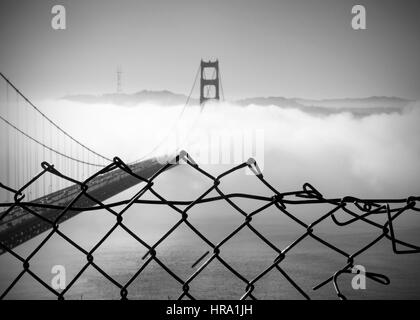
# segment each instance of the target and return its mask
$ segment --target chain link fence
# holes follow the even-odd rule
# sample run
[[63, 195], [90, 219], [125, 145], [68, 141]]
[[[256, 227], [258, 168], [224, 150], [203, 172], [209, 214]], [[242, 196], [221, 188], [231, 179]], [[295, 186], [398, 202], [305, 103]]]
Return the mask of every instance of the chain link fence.
[[[2, 293], [0, 297], [4, 299], [25, 274], [29, 275], [52, 293], [59, 299], [64, 299], [67, 293], [82, 275], [88, 267], [92, 267], [119, 289], [121, 299], [129, 298], [130, 286], [144, 271], [152, 261], [156, 263], [179, 284], [179, 299], [196, 299], [190, 291], [190, 284], [215, 259], [243, 284], [244, 289], [239, 299], [257, 299], [254, 290], [260, 279], [273, 270], [277, 270], [306, 300], [311, 298], [284, 269], [282, 264], [297, 245], [305, 239], [311, 238], [320, 244], [342, 256], [343, 265], [327, 279], [312, 288], [316, 290], [328, 284], [332, 285], [339, 299], [347, 299], [338, 286], [338, 280], [341, 275], [353, 272], [356, 258], [381, 240], [389, 241], [395, 254], [420, 253], [420, 247], [397, 238], [394, 220], [408, 212], [420, 212], [418, 204], [420, 197], [409, 197], [405, 199], [360, 199], [350, 196], [332, 199], [325, 198], [318, 190], [309, 183], [305, 183], [301, 190], [286, 192], [277, 191], [264, 177], [255, 161], [251, 159], [217, 176], [212, 175], [204, 170], [185, 152], [181, 153], [163, 166], [149, 178], [145, 178], [134, 172], [131, 166], [126, 164], [118, 158], [85, 181], [78, 181], [62, 174], [50, 164], [43, 162], [41, 172], [17, 191], [0, 183], [0, 187], [10, 193], [14, 200], [10, 203], [0, 203], [1, 207], [6, 208], [0, 215], [1, 230], [0, 247], [3, 253], [7, 252], [22, 263], [22, 270]], [[56, 290], [31, 270], [31, 260], [53, 235], [59, 236], [85, 256], [86, 262], [76, 275], [63, 290]], [[95, 263], [95, 254], [104, 242], [118, 228], [123, 230], [147, 250], [143, 263], [127, 282], [120, 283]], [[233, 267], [221, 254], [226, 243], [246, 227], [267, 246], [276, 252], [277, 257], [261, 272], [252, 279], [246, 277]], [[191, 265], [197, 269], [187, 278], [183, 279], [167, 266], [159, 256], [159, 246], [183, 224], [206, 243], [210, 249]], [[168, 200], [154, 190], [154, 180], [172, 167], [181, 163], [187, 165], [212, 181], [207, 190], [194, 200], [188, 201]], [[179, 220], [155, 243], [147, 243], [140, 234], [133, 232], [124, 222], [124, 213], [130, 208], [143, 203], [165, 205], [179, 214]], [[189, 221], [189, 211], [196, 206], [217, 201], [225, 201], [231, 209], [242, 216], [243, 222], [235, 228], [223, 239], [217, 243], [212, 242]], [[89, 210], [105, 210], [115, 217], [115, 223], [89, 252], [79, 246], [76, 240], [70, 238], [60, 231], [59, 224], [77, 212]], [[328, 218], [339, 228], [359, 222], [365, 223], [378, 231], [376, 238], [354, 252], [347, 252], [326, 240], [317, 234], [317, 226]], [[286, 217], [301, 227], [302, 233], [297, 235], [295, 240], [282, 249], [277, 246], [253, 226], [253, 218], [271, 207], [277, 208], [279, 214]], [[95, 196], [95, 181], [106, 175], [116, 171], [142, 182], [134, 196], [118, 204], [125, 204], [121, 210], [115, 211], [116, 203], [106, 204]], [[73, 192], [66, 195], [72, 199], [63, 204], [59, 202], [49, 203], [42, 201], [25, 202], [25, 190], [47, 173], [51, 174], [74, 183]], [[26, 237], [18, 232], [8, 233], [13, 227], [15, 222], [27, 219], [36, 219], [47, 231], [45, 237], [27, 257], [20, 256], [11, 244], [11, 237]], [[249, 168], [259, 181], [268, 188], [270, 194], [266, 196], [243, 193], [225, 194], [221, 189], [220, 184], [225, 177], [243, 168]], [[325, 214], [308, 224], [292, 213], [292, 208], [310, 204], [325, 204], [330, 208]], [[265, 204], [251, 212], [247, 212], [233, 202], [234, 198], [261, 201]], [[366, 272], [365, 277], [382, 284], [389, 284], [389, 278], [381, 274]], [[143, 196], [148, 191], [156, 197], [157, 201], [143, 200]], [[385, 223], [378, 223], [373, 217], [383, 216]], [[337, 217], [338, 211], [348, 218], [342, 221]], [[208, 195], [215, 191], [219, 195], [210, 197]]]

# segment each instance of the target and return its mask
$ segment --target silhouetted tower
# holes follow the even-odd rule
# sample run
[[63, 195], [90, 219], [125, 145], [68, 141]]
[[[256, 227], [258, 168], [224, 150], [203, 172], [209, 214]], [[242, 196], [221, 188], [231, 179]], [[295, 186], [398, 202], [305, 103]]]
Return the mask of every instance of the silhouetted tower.
[[[212, 61], [205, 61], [201, 60], [201, 69], [200, 92], [200, 104], [202, 104], [206, 101], [212, 99], [219, 100], [219, 67], [218, 60]], [[210, 73], [212, 74], [212, 78], [205, 78], [206, 73], [205, 70], [210, 68]], [[209, 95], [210, 92], [214, 92], [214, 95], [210, 96]], [[214, 90], [210, 89], [214, 88]]]
[[118, 66], [117, 71], [117, 93], [122, 93], [122, 70], [121, 66]]

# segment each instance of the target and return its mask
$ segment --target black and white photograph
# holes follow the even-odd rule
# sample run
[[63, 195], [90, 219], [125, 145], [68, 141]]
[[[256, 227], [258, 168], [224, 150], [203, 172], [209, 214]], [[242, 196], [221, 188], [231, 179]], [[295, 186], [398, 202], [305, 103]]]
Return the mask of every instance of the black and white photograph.
[[[159, 319], [235, 316], [245, 318], [254, 316], [260, 300], [420, 300], [420, 4], [418, 0], [64, 0], [0, 0], [0, 300], [165, 300], [165, 307], [159, 307]], [[178, 300], [209, 300], [212, 304], [187, 307]]]

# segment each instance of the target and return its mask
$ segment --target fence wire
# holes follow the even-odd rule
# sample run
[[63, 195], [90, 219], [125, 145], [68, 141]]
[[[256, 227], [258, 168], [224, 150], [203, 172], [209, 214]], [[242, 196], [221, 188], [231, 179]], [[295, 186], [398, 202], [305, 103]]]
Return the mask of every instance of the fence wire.
[[[186, 152], [182, 151], [179, 155], [164, 165], [148, 179], [136, 174], [131, 167], [118, 158], [85, 181], [78, 181], [64, 175], [48, 163], [42, 162], [42, 171], [17, 191], [0, 183], [0, 187], [12, 195], [14, 201], [7, 203], [0, 203], [0, 207], [8, 208], [0, 214], [0, 224], [6, 229], [13, 228], [13, 224], [26, 218], [35, 218], [48, 226], [49, 231], [37, 247], [26, 257], [20, 256], [4, 237], [0, 242], [0, 250], [7, 252], [22, 263], [22, 270], [18, 275], [1, 294], [0, 298], [4, 299], [24, 275], [28, 274], [58, 298], [62, 300], [88, 267], [92, 267], [119, 289], [121, 299], [128, 299], [130, 286], [144, 271], [153, 260], [180, 285], [180, 294], [178, 299], [196, 299], [190, 291], [190, 284], [213, 260], [217, 260], [235, 277], [243, 283], [244, 290], [240, 300], [257, 298], [253, 291], [259, 280], [272, 270], [277, 270], [306, 300], [311, 298], [281, 266], [292, 250], [307, 237], [312, 239], [343, 257], [344, 264], [324, 281], [312, 288], [316, 290], [331, 283], [339, 299], [347, 299], [338, 286], [338, 280], [341, 275], [354, 272], [356, 258], [381, 240], [389, 240], [394, 254], [420, 253], [420, 247], [396, 238], [394, 222], [397, 218], [410, 211], [420, 211], [417, 203], [420, 197], [411, 196], [405, 199], [361, 199], [349, 196], [332, 199], [325, 198], [315, 187], [306, 182], [299, 191], [280, 192], [265, 179], [255, 160], [251, 159], [217, 176], [212, 175], [201, 168]], [[55, 234], [86, 256], [86, 263], [63, 290], [55, 290], [35, 273], [31, 269], [31, 260]], [[95, 253], [118, 227], [147, 249], [144, 262], [126, 283], [120, 283], [95, 263]], [[221, 256], [224, 245], [246, 227], [267, 245], [276, 252], [277, 256], [263, 271], [251, 279], [245, 277]], [[185, 225], [211, 248], [192, 264], [199, 267], [186, 279], [182, 279], [159, 258], [159, 247], [180, 225]], [[131, 207], [144, 203], [166, 205], [179, 214], [179, 220], [159, 239], [153, 243], [147, 243], [140, 235], [133, 232], [123, 221], [124, 213]], [[191, 201], [168, 200], [154, 190], [154, 180], [172, 167], [182, 163], [187, 165], [212, 181], [212, 185], [197, 198]], [[213, 243], [189, 221], [189, 210], [201, 204], [225, 200], [231, 208], [242, 216], [243, 222], [218, 243]], [[91, 211], [105, 209], [115, 217], [115, 223], [93, 247], [90, 251], [83, 249], [78, 243], [61, 232], [59, 226], [70, 212]], [[315, 233], [317, 225], [330, 218], [336, 226], [341, 227], [350, 225], [357, 222], [362, 222], [378, 230], [377, 237], [356, 251], [349, 253], [324, 239]], [[279, 248], [252, 225], [253, 218], [273, 206], [278, 209], [279, 213], [287, 217], [302, 228], [303, 232], [284, 248]], [[92, 181], [118, 169], [142, 183], [134, 196], [127, 200], [106, 204], [91, 194]], [[74, 183], [77, 189], [68, 203], [25, 202], [25, 190], [47, 173], [51, 174]], [[266, 196], [242, 193], [224, 194], [220, 187], [222, 180], [229, 175], [248, 166], [260, 182], [268, 188], [270, 194]], [[309, 225], [290, 212], [293, 207], [308, 204], [327, 204], [331, 208]], [[233, 202], [233, 198], [262, 201], [266, 204], [251, 212], [246, 212]], [[365, 277], [382, 284], [389, 284], [389, 278], [381, 274], [366, 272]], [[158, 199], [155, 201], [141, 199], [146, 192], [150, 192]], [[91, 205], [83, 207], [80, 202], [81, 197], [89, 199]], [[336, 215], [339, 211], [347, 216], [346, 220], [340, 221]], [[373, 217], [384, 216], [384, 223], [378, 223]], [[54, 209], [55, 215], [45, 215], [41, 212]], [[217, 191], [217, 196], [207, 197], [213, 191]], [[118, 211], [114, 209], [123, 205], [122, 209]]]

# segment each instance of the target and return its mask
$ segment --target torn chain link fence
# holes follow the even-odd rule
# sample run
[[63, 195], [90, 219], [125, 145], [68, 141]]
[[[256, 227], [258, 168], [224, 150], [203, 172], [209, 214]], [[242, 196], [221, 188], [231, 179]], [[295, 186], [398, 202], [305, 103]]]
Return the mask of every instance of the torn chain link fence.
[[[309, 294], [283, 269], [282, 264], [297, 245], [305, 239], [310, 238], [343, 257], [343, 265], [326, 279], [312, 288], [316, 290], [328, 284], [332, 285], [339, 299], [346, 299], [339, 287], [338, 280], [341, 275], [352, 272], [356, 258], [381, 240], [389, 240], [394, 254], [420, 253], [420, 247], [397, 238], [394, 222], [400, 216], [410, 211], [419, 212], [418, 202], [420, 198], [412, 196], [405, 199], [361, 199], [349, 196], [331, 199], [326, 198], [311, 184], [305, 183], [300, 191], [280, 192], [266, 180], [255, 161], [251, 159], [217, 176], [212, 175], [201, 168], [184, 150], [177, 157], [162, 166], [148, 178], [143, 177], [120, 159], [115, 157], [112, 162], [84, 181], [78, 181], [61, 173], [51, 164], [43, 162], [41, 172], [17, 191], [0, 183], [0, 188], [11, 195], [13, 201], [6, 203], [0, 203], [0, 208], [4, 209], [0, 214], [0, 250], [11, 255], [22, 263], [22, 269], [17, 276], [4, 291], [0, 293], [0, 298], [7, 298], [9, 293], [26, 273], [47, 289], [59, 299], [63, 299], [88, 267], [92, 267], [119, 289], [121, 299], [129, 298], [130, 286], [144, 271], [151, 262], [155, 262], [171, 277], [179, 284], [180, 292], [178, 299], [196, 299], [190, 290], [190, 285], [208, 266], [215, 259], [243, 284], [244, 291], [238, 297], [242, 299], [258, 299], [254, 291], [260, 279], [273, 270], [277, 270], [304, 298], [310, 299]], [[58, 292], [31, 270], [31, 261], [40, 249], [51, 239], [53, 235], [59, 236], [86, 257], [86, 262], [64, 289]], [[120, 283], [95, 263], [95, 254], [104, 242], [118, 228], [123, 230], [145, 248], [147, 252], [143, 257], [144, 262], [126, 283]], [[221, 254], [226, 243], [238, 234], [245, 227], [276, 253], [276, 258], [268, 262], [268, 266], [253, 278], [247, 278], [232, 266]], [[196, 270], [188, 277], [183, 279], [167, 266], [159, 256], [159, 247], [182, 224], [206, 243], [209, 249], [190, 264]], [[208, 178], [212, 182], [208, 189], [197, 198], [189, 201], [173, 200], [167, 199], [154, 190], [155, 179], [181, 162]], [[130, 208], [140, 204], [165, 205], [179, 215], [179, 220], [159, 239], [153, 243], [146, 242], [141, 235], [134, 232], [123, 221], [124, 213]], [[189, 212], [193, 207], [224, 200], [231, 208], [242, 216], [243, 222], [218, 243], [214, 243], [189, 221]], [[115, 217], [115, 223], [88, 252], [75, 241], [60, 231], [59, 225], [76, 213], [94, 210], [105, 210]], [[329, 242], [316, 233], [317, 226], [329, 218], [338, 228], [361, 222], [377, 230], [377, 237], [354, 252], [350, 253]], [[278, 213], [286, 217], [301, 227], [303, 232], [284, 248], [279, 248], [252, 224], [254, 217], [261, 214], [270, 207], [277, 207]], [[66, 202], [54, 201], [39, 201], [25, 202], [25, 190], [46, 174], [51, 174], [74, 184]], [[265, 196], [245, 193], [223, 193], [220, 184], [225, 177], [244, 168], [249, 168], [259, 181], [268, 188], [269, 194]], [[121, 174], [142, 183], [133, 197], [125, 200], [106, 204], [93, 192], [98, 184], [109, 183], [110, 179], [120, 179]], [[43, 239], [27, 257], [23, 257], [14, 250], [15, 246], [27, 240], [17, 226], [24, 221], [31, 224], [31, 228], [41, 228]], [[290, 211], [292, 207], [322, 203], [331, 207], [327, 212], [309, 224], [300, 219]], [[233, 199], [245, 199], [265, 202], [262, 206], [248, 213], [235, 203]], [[371, 280], [383, 284], [389, 284], [389, 279], [384, 275], [368, 272], [364, 275]], [[146, 192], [153, 194], [157, 200], [142, 199]], [[384, 223], [378, 223], [373, 217], [384, 216]], [[337, 215], [340, 210], [347, 218], [341, 221]], [[208, 196], [212, 192], [216, 192], [216, 196]]]

